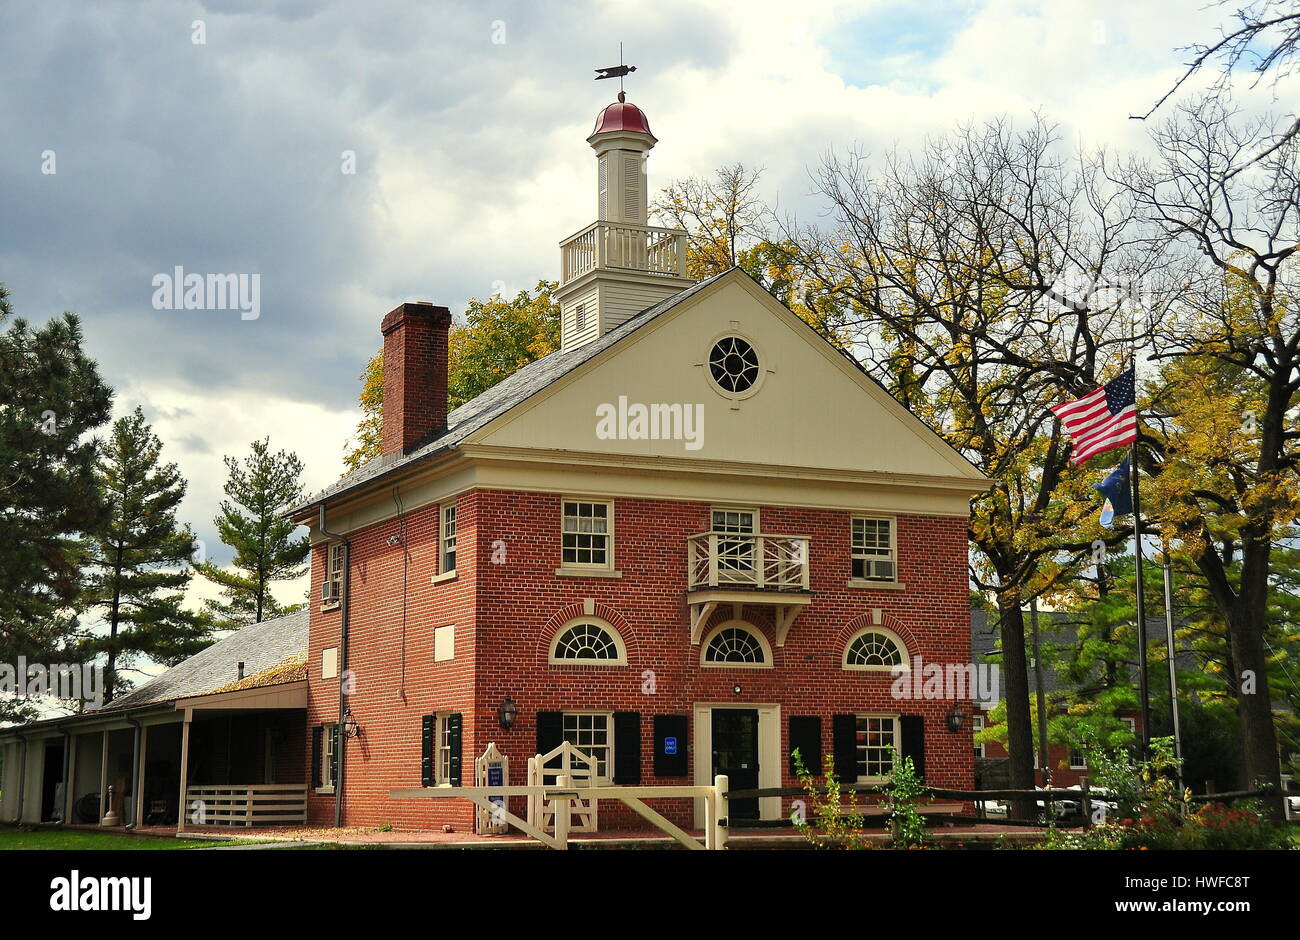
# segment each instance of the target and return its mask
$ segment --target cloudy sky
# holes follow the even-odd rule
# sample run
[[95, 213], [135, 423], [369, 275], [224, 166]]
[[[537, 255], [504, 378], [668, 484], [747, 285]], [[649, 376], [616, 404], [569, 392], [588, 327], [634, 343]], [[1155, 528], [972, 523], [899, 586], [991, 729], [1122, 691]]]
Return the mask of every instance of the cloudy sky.
[[[595, 219], [595, 161], [583, 139], [617, 87], [592, 81], [592, 68], [617, 62], [619, 40], [638, 69], [626, 86], [661, 140], [649, 163], [652, 188], [735, 161], [764, 168], [765, 198], [812, 221], [820, 210], [807, 175], [825, 153], [858, 144], [873, 152], [912, 144], [963, 119], [1046, 113], [1071, 140], [1140, 148], [1144, 129], [1127, 115], [1146, 110], [1178, 74], [1182, 46], [1212, 37], [1226, 12], [1197, 0], [1110, 0], [947, 2], [647, 0], [472, 2], [468, 0], [225, 0], [221, 2], [46, 2], [0, 6], [0, 266], [18, 314], [38, 322], [69, 309], [84, 319], [89, 349], [115, 390], [118, 415], [140, 404], [191, 484], [182, 515], [212, 548], [225, 454], [242, 454], [262, 435], [303, 457], [312, 491], [340, 475], [343, 444], [357, 420], [358, 373], [378, 344], [381, 315], [404, 300], [429, 300], [462, 312], [467, 300], [557, 277], [559, 239]], [[152, 279], [179, 266], [188, 272], [261, 274], [260, 316], [247, 321], [235, 310], [156, 310]], [[355, 153], [355, 173], [344, 173], [346, 152]]]

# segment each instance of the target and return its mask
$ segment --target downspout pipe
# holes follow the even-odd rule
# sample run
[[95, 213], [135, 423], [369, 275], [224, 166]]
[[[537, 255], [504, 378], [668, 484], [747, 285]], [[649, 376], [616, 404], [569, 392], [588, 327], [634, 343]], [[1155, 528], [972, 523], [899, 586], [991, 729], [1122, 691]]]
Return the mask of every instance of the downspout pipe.
[[136, 808], [139, 804], [138, 792], [139, 780], [140, 752], [142, 726], [139, 720], [129, 715], [123, 717], [134, 727], [133, 738], [131, 782], [131, 822], [124, 827], [128, 831], [137, 828], [138, 820], [136, 816]]
[[326, 524], [326, 505], [323, 501], [319, 507], [319, 518], [318, 529], [325, 537], [342, 545], [342, 566], [340, 592], [340, 644], [338, 678], [338, 713], [335, 748], [337, 767], [336, 778], [333, 782], [335, 799], [334, 828], [341, 828], [343, 815], [342, 806], [345, 772], [345, 749], [344, 718], [346, 710], [345, 684], [347, 675], [350, 595], [350, 542], [347, 537], [330, 531]]

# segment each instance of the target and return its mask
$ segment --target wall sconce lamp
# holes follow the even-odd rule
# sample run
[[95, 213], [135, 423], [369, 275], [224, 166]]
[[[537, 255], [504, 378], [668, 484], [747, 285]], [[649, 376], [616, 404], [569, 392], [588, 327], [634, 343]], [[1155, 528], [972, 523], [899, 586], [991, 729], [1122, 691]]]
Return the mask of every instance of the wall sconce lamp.
[[957, 733], [961, 731], [964, 719], [964, 716], [957, 702], [954, 702], [946, 717], [947, 727], [950, 732]]
[[343, 724], [343, 733], [348, 738], [359, 737], [363, 731], [352, 714], [349, 707], [344, 713]]
[[505, 730], [510, 730], [516, 719], [518, 711], [516, 704], [510, 695], [507, 694], [498, 709], [498, 718], [500, 727]]

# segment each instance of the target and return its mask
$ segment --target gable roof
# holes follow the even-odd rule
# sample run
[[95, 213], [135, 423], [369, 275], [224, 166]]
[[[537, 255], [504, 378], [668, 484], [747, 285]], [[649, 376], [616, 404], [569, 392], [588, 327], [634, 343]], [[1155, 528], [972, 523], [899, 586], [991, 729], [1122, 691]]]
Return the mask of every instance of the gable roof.
[[738, 266], [733, 266], [647, 308], [593, 341], [576, 347], [556, 351], [523, 367], [480, 395], [449, 413], [447, 429], [405, 453], [397, 452], [374, 458], [288, 511], [289, 516], [298, 516], [333, 498], [376, 482], [437, 454], [453, 449], [472, 434], [549, 387], [562, 378], [684, 302], [708, 290], [725, 278], [737, 273], [750, 281], [770, 299], [878, 389], [895, 408], [907, 416], [943, 450], [955, 457], [958, 464], [971, 470], [971, 479], [983, 480], [983, 476], [969, 460], [940, 436], [900, 405], [880, 382], [849, 353], [831, 344], [809, 324], [768, 293], [754, 278]]
[[271, 685], [306, 678], [291, 669], [280, 669], [273, 675], [260, 675], [278, 667], [295, 664], [286, 662], [305, 658], [307, 653], [309, 610], [305, 608], [295, 613], [245, 626], [99, 709], [83, 713], [88, 717], [227, 690], [238, 681], [238, 663], [244, 663], [245, 684], [259, 677], [256, 685]]

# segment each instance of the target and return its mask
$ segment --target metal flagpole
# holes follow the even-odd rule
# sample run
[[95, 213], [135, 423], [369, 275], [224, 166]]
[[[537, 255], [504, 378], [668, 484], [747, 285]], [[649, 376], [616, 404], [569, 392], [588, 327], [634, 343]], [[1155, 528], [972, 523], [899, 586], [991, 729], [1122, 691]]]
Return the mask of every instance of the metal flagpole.
[[[1177, 701], [1177, 687], [1175, 661], [1175, 645], [1173, 619], [1171, 566], [1167, 543], [1162, 554], [1168, 669], [1171, 710], [1175, 755], [1180, 761], [1182, 757], [1179, 709]], [[1177, 773], [1178, 787], [1182, 789], [1181, 763]]]
[[1038, 620], [1037, 596], [1030, 600], [1032, 643], [1034, 659], [1035, 681], [1037, 689], [1037, 714], [1039, 731], [1038, 738], [1039, 763], [1042, 775], [1042, 787], [1049, 790], [1051, 783], [1051, 777], [1049, 753], [1046, 702]]
[[[1132, 479], [1133, 511], [1135, 534], [1136, 610], [1138, 640], [1137, 650], [1142, 731], [1140, 740], [1143, 759], [1149, 757], [1150, 727], [1150, 708], [1147, 669], [1146, 626], [1144, 594], [1142, 535], [1139, 480], [1140, 474], [1137, 456], [1137, 438], [1130, 446], [1130, 472]], [[1134, 382], [1134, 396], [1136, 401], [1136, 357], [1134, 348], [1130, 359]]]

